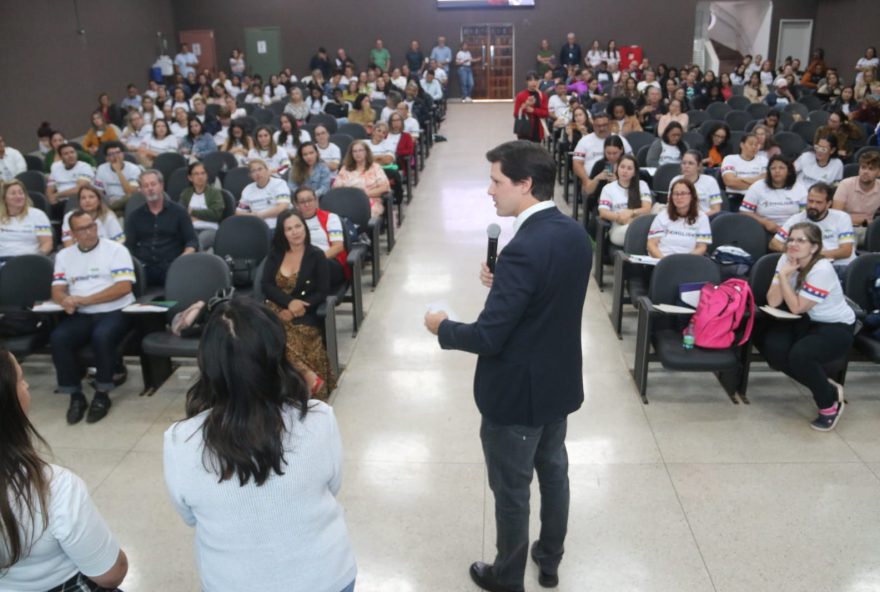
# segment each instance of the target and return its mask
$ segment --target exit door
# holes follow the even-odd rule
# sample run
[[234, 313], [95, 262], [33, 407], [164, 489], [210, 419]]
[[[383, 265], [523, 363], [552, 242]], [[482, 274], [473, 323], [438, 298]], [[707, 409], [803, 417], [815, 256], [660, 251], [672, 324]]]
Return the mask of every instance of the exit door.
[[482, 58], [473, 68], [474, 80], [474, 89], [472, 95], [474, 99], [508, 100], [513, 98], [513, 79], [514, 65], [513, 60], [514, 28], [512, 24], [478, 24], [462, 26], [461, 31], [461, 41], [467, 42], [472, 56]]
[[215, 71], [217, 66], [216, 54], [213, 30], [188, 30], [179, 32], [179, 39], [180, 43], [187, 43], [191, 50], [198, 60], [197, 71], [200, 72], [205, 69]]
[[279, 73], [282, 69], [281, 54], [281, 38], [280, 27], [254, 27], [245, 29], [245, 59], [247, 66], [247, 72], [251, 75], [260, 74], [264, 81], [268, 81], [270, 75]]

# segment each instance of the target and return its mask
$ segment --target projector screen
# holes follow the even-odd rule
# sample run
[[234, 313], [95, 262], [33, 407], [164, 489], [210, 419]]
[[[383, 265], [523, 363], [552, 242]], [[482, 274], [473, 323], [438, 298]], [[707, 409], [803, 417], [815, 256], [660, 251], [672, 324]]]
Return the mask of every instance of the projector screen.
[[535, 6], [535, 0], [437, 0], [437, 4], [438, 8], [501, 8], [522, 7], [531, 8]]

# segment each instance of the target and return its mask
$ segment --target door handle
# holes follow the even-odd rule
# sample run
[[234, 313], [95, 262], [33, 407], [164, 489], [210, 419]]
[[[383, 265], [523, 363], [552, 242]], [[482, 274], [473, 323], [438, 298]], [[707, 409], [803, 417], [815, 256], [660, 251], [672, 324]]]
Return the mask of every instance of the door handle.
[[490, 45], [490, 58], [491, 66], [494, 67], [495, 65], [495, 49], [494, 45]]

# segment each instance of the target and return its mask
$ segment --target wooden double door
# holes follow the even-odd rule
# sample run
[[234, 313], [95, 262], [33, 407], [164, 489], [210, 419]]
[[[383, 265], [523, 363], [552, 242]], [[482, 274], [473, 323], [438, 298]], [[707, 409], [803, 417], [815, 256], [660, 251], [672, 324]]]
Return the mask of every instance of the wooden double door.
[[467, 42], [472, 56], [481, 60], [473, 66], [474, 86], [472, 97], [477, 100], [508, 100], [513, 98], [514, 50], [514, 26], [510, 24], [474, 24], [461, 27], [461, 41]]

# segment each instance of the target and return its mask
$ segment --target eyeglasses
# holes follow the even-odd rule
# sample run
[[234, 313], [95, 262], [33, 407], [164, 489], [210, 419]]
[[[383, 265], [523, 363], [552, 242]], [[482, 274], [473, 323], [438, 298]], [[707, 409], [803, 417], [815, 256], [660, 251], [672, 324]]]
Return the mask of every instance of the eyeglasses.
[[808, 239], [804, 238], [789, 238], [785, 240], [786, 244], [799, 244], [797, 245], [809, 244], [810, 242]]

